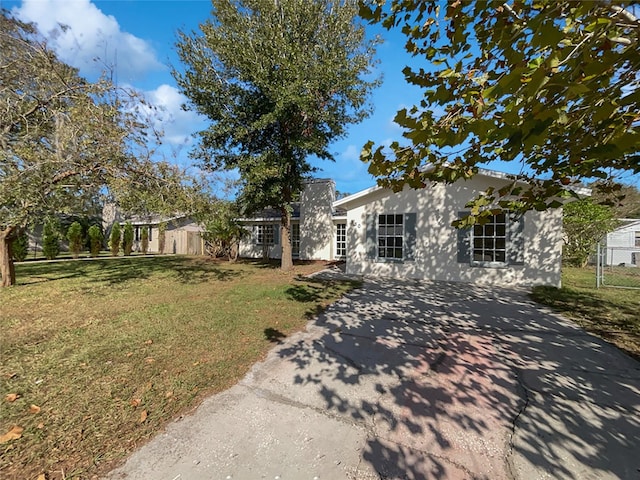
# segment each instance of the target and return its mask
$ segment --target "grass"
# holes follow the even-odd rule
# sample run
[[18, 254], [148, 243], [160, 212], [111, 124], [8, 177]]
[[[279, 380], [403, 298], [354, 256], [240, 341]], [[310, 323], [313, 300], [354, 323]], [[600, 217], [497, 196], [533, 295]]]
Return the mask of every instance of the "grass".
[[[44, 473], [47, 479], [92, 478], [110, 470], [172, 419], [193, 409], [205, 396], [231, 387], [279, 340], [304, 327], [308, 318], [357, 284], [350, 282], [321, 283], [300, 277], [321, 268], [320, 264], [297, 265], [293, 273], [285, 273], [271, 265], [254, 262], [227, 263], [187, 257], [121, 258], [47, 263], [27, 262], [17, 265], [18, 286], [0, 291], [2, 335], [0, 339], [0, 436], [15, 426], [23, 428], [20, 438], [0, 444], [0, 476], [4, 479], [33, 479]], [[10, 393], [19, 397], [11, 402]]]
[[[597, 289], [595, 272], [594, 268], [585, 268], [563, 267], [562, 281], [564, 286], [559, 289], [551, 287], [535, 287], [532, 294], [534, 300], [547, 305], [571, 318], [588, 331], [593, 333], [608, 341], [640, 361], [640, 289], [603, 288]], [[605, 278], [609, 281], [615, 281], [619, 284], [632, 284], [639, 285], [638, 278], [639, 272], [636, 268], [615, 269], [615, 280], [610, 274]]]

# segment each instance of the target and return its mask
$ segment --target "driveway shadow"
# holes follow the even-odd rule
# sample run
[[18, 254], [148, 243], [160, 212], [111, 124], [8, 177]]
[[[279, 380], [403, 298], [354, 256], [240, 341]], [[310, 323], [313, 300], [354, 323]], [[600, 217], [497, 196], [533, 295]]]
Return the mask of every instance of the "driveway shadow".
[[[368, 432], [361, 468], [383, 478], [470, 478], [485, 479], [516, 478], [637, 478], [640, 463], [637, 453], [640, 439], [640, 364], [572, 323], [531, 302], [523, 291], [452, 283], [377, 280], [367, 282], [319, 315], [309, 327], [309, 335], [295, 343], [281, 346], [277, 353], [286, 366], [264, 388], [278, 387], [280, 394], [362, 425]], [[291, 291], [292, 296], [306, 302], [306, 293]]]

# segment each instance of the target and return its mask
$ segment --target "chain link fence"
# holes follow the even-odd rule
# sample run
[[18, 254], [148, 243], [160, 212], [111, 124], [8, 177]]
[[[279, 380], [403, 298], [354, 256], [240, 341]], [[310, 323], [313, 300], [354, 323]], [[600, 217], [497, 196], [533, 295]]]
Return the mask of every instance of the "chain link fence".
[[640, 289], [640, 247], [617, 247], [609, 246], [604, 242], [600, 242], [597, 248], [596, 277], [597, 288], [606, 287]]

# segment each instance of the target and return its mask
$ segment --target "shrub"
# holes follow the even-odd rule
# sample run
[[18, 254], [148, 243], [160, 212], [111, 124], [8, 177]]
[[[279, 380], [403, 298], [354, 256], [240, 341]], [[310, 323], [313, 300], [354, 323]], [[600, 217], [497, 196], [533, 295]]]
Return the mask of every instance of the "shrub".
[[162, 254], [166, 252], [164, 252], [165, 246], [165, 239], [166, 241], [165, 233], [167, 225], [166, 222], [161, 222], [158, 228], [159, 232], [158, 239], [158, 252]]
[[126, 222], [124, 227], [123, 234], [123, 251], [125, 256], [130, 255], [132, 251], [134, 239], [134, 232], [132, 224], [130, 222]]
[[70, 226], [67, 232], [67, 238], [69, 242], [69, 249], [73, 257], [74, 258], [78, 258], [80, 253], [83, 249], [83, 242], [82, 227], [80, 223], [75, 220]]
[[141, 247], [142, 253], [146, 255], [148, 251], [149, 243], [149, 234], [148, 227], [144, 226], [143, 228], [142, 226], [141, 237]]
[[90, 242], [90, 251], [92, 257], [97, 257], [102, 247], [103, 237], [101, 229], [96, 225], [92, 225], [88, 230], [88, 234]]
[[29, 241], [28, 236], [26, 232], [22, 232], [13, 240], [12, 249], [12, 256], [15, 261], [24, 261], [28, 255]]
[[110, 237], [109, 245], [112, 256], [118, 256], [121, 240], [121, 231], [120, 224], [117, 222], [113, 224], [111, 232]]
[[48, 218], [45, 222], [43, 230], [42, 249], [43, 253], [47, 259], [52, 260], [56, 258], [60, 252], [59, 241], [59, 235], [57, 229], [57, 224], [54, 219]]

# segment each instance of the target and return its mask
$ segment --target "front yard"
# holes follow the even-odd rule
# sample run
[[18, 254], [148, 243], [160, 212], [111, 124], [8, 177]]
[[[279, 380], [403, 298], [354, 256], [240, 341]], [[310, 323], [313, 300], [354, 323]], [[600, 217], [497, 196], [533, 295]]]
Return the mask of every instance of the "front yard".
[[349, 282], [321, 283], [303, 280], [300, 276], [322, 268], [321, 264], [297, 265], [293, 273], [284, 273], [273, 266], [254, 262], [227, 263], [186, 257], [156, 257], [17, 264], [18, 286], [0, 291], [1, 308], [0, 369], [0, 477], [7, 479], [35, 479], [43, 473], [47, 479], [90, 478], [106, 471], [162, 428], [171, 419], [193, 409], [205, 396], [226, 389], [238, 381], [278, 340], [304, 327], [308, 317], [356, 285]]
[[[562, 288], [558, 289], [550, 287], [535, 287], [532, 295], [532, 299], [549, 306], [575, 321], [585, 329], [612, 343], [629, 354], [640, 360], [640, 289], [604, 288], [596, 289], [596, 277], [594, 268], [585, 268], [563, 267]], [[621, 285], [638, 285], [637, 277], [639, 273], [637, 269], [621, 267], [614, 272], [617, 278], [607, 277], [614, 283]]]

